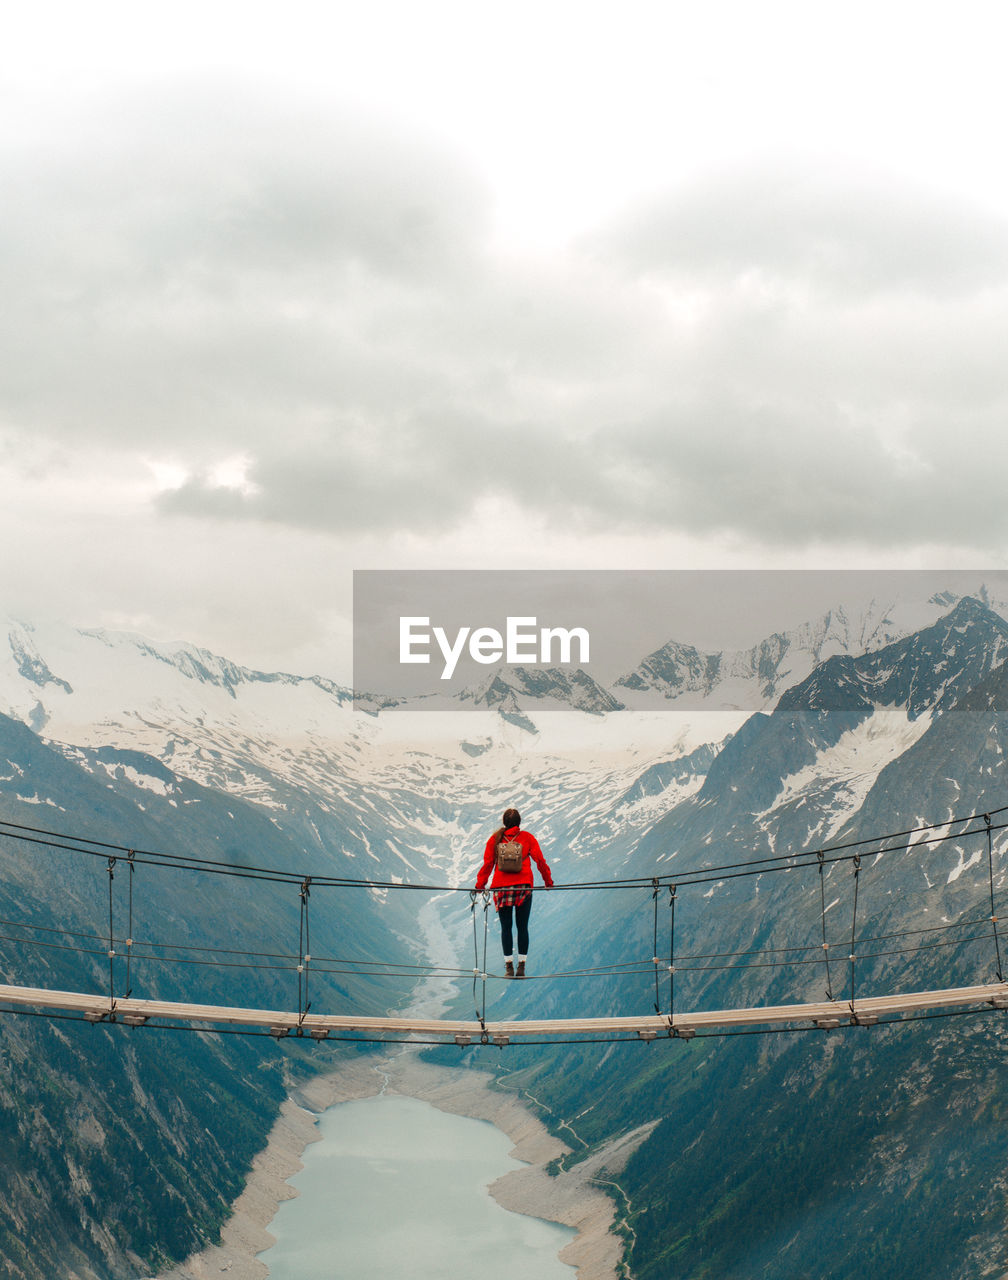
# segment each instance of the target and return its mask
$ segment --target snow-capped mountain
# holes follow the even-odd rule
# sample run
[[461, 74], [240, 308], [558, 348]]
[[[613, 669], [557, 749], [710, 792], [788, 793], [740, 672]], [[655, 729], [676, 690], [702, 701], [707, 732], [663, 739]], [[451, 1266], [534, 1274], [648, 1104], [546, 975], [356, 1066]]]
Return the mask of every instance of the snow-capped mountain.
[[[323, 680], [253, 672], [198, 649], [94, 632], [13, 628], [0, 668], [0, 696], [21, 723], [6, 724], [0, 749], [0, 797], [6, 814], [28, 813], [106, 837], [138, 826], [158, 845], [182, 832], [193, 847], [219, 847], [235, 858], [253, 848], [292, 867], [388, 881], [471, 884], [487, 832], [513, 802], [539, 837], [559, 883], [572, 890], [536, 901], [534, 983], [490, 983], [489, 1016], [534, 1002], [537, 1016], [648, 1011], [666, 997], [649, 966], [666, 944], [666, 901], [659, 934], [650, 889], [606, 894], [575, 888], [624, 876], [669, 876], [918, 826], [1004, 805], [1008, 623], [980, 599], [935, 599], [927, 625], [904, 631], [884, 609], [873, 627], [846, 619], [781, 633], [744, 655], [712, 664], [701, 654], [669, 650], [668, 687], [631, 688], [610, 707], [602, 687], [540, 671], [485, 683], [482, 703], [452, 712], [405, 705], [355, 711], [348, 691]], [[787, 1187], [793, 1160], [818, 1196], [834, 1163], [806, 1157], [809, 1080], [833, 1099], [846, 1081], [820, 1040], [803, 1048], [711, 1047], [698, 1040], [673, 1059], [642, 1057], [665, 1049], [540, 1050], [523, 1063], [537, 1095], [593, 1143], [666, 1115], [626, 1174], [632, 1204], [665, 1204], [664, 1213], [634, 1218], [634, 1273], [657, 1280], [681, 1239], [691, 1239], [690, 1198], [667, 1189], [702, 1149], [704, 1176], [734, 1144], [741, 1119], [734, 1097], [743, 1086], [753, 1101], [749, 1117], [773, 1113], [781, 1138], [750, 1141]], [[714, 879], [679, 891], [674, 954], [700, 956], [676, 971], [677, 1008], [820, 997], [826, 978], [819, 933], [825, 917], [830, 941], [849, 943], [852, 916], [851, 867], [839, 862], [817, 875]], [[953, 837], [938, 843], [893, 842], [864, 861], [856, 922], [860, 937], [929, 930], [985, 921], [986, 851]], [[472, 930], [467, 895], [431, 894], [430, 921], [386, 888], [371, 890], [350, 934], [371, 957], [402, 953], [460, 968], [472, 963]], [[992, 954], [988, 928], [973, 936], [959, 931], [947, 948], [905, 946], [866, 955], [861, 979], [894, 985], [987, 977]], [[82, 882], [56, 885], [9, 857], [4, 888], [10, 919], [27, 904], [47, 910], [55, 928], [70, 908], [83, 931], [104, 901]], [[763, 1197], [758, 1171], [739, 1189], [711, 1178], [704, 1194], [732, 1211], [709, 1219], [703, 1246], [724, 1260], [737, 1245], [731, 1214], [747, 1213], [759, 1238]], [[923, 1080], [927, 1047], [876, 1064], [869, 1050], [894, 1040], [861, 1041], [852, 1060], [868, 1085], [914, 1069]], [[956, 1224], [927, 1188], [942, 1181], [924, 1156], [912, 1182], [932, 1217]], [[198, 916], [197, 944], [215, 919], [209, 904], [164, 903], [179, 928]], [[875, 1223], [878, 1204], [851, 1169], [838, 1192]], [[1004, 840], [993, 840], [994, 894], [1005, 893]], [[788, 1275], [771, 1260], [793, 1246], [775, 1241], [753, 1274]], [[909, 1112], [896, 1125], [902, 1142], [923, 1141]], [[1006, 1190], [995, 1180], [971, 1189], [987, 1206]], [[800, 1218], [788, 1237], [815, 1244], [811, 1219]], [[988, 1259], [994, 1245], [978, 1228], [968, 1247]], [[965, 1109], [967, 1087], [952, 1079], [944, 1091]], [[466, 983], [447, 984], [445, 999], [468, 1000]], [[345, 932], [336, 912], [326, 921], [335, 945]], [[297, 924], [294, 899], [284, 906], [283, 928]], [[91, 957], [86, 975], [97, 981], [102, 962]], [[1004, 1046], [984, 1066], [994, 1079]], [[376, 999], [365, 983], [347, 998]], [[41, 1084], [31, 1106], [50, 1107]], [[925, 1082], [922, 1097], [939, 1098], [939, 1086]], [[834, 971], [841, 999], [847, 969]], [[739, 689], [760, 708], [750, 715]]]
[[110, 715], [143, 714], [147, 708], [185, 709], [195, 704], [197, 691], [209, 714], [225, 714], [224, 709], [242, 700], [254, 711], [259, 706], [282, 722], [284, 707], [293, 724], [303, 725], [306, 713], [310, 722], [324, 714], [331, 715], [352, 701], [352, 692], [327, 679], [251, 670], [189, 643], [158, 643], [137, 635], [51, 624], [43, 629], [24, 622], [12, 621], [7, 623], [7, 644], [0, 644], [0, 693], [5, 711], [41, 730], [51, 721], [83, 724]]
[[516, 666], [495, 671], [479, 686], [463, 690], [457, 697], [459, 702], [488, 707], [519, 705], [521, 701], [532, 701], [541, 706], [559, 708], [568, 707], [596, 716], [623, 709], [623, 705], [580, 667], [571, 672], [559, 668], [532, 668]]
[[[626, 870], [642, 877], [659, 873], [678, 884], [673, 915], [668, 891], [610, 894], [551, 920], [538, 964], [587, 977], [547, 987], [539, 1002], [558, 1016], [618, 1011], [714, 1009], [854, 995], [861, 995], [994, 980], [1000, 966], [990, 914], [1003, 918], [1008, 881], [1007, 833], [994, 830], [989, 859], [982, 821], [968, 838], [952, 817], [1003, 810], [1008, 803], [1008, 623], [978, 600], [943, 601], [944, 615], [926, 626], [858, 655], [833, 655], [743, 724], [716, 755], [702, 784], [658, 820], [637, 844]], [[641, 1280], [722, 1275], [744, 1280], [812, 1275], [838, 1278], [1003, 1275], [1008, 1258], [1003, 1235], [1008, 1132], [998, 1118], [1006, 1079], [1004, 1015], [989, 1011], [970, 1018], [931, 1019], [843, 1031], [689, 1040], [660, 1054], [624, 1047], [593, 1057], [581, 1047], [558, 1047], [521, 1077], [546, 1106], [568, 1118], [588, 1146], [661, 1115], [661, 1122], [618, 1180], [630, 1202], [628, 1265]], [[825, 846], [847, 848], [847, 855], [776, 874], [751, 863]], [[674, 987], [665, 961], [674, 938]], [[867, 840], [856, 868], [851, 843]], [[696, 883], [703, 867], [722, 870]]]
[[[626, 859], [647, 825], [700, 785], [714, 748], [738, 725], [738, 714], [683, 716], [644, 712], [586, 716], [555, 699], [537, 705], [533, 727], [514, 702], [453, 711], [395, 707], [368, 714], [355, 710], [348, 691], [323, 680], [254, 672], [192, 646], [155, 644], [141, 637], [72, 630], [43, 631], [20, 627], [11, 629], [10, 656], [0, 663], [0, 695], [6, 707], [82, 768], [131, 792], [140, 807], [164, 785], [157, 764], [180, 778], [253, 803], [300, 845], [307, 869], [379, 879], [471, 884], [487, 834], [505, 807], [517, 803], [550, 852], [559, 876], [572, 879], [577, 858], [599, 856], [604, 845], [618, 862]], [[648, 770], [668, 770], [668, 785], [635, 794], [634, 785]], [[452, 928], [468, 924], [461, 915]]]
[[[1008, 622], [975, 600], [963, 600], [932, 626], [857, 657], [833, 656], [783, 695], [771, 713], [755, 713], [726, 744], [708, 767], [703, 784], [656, 823], [637, 846], [628, 867], [639, 875], [727, 865], [794, 854], [828, 844], [918, 827], [1008, 803], [1001, 744], [1008, 729], [1008, 702], [1004, 701]], [[985, 849], [952, 839], [873, 860], [861, 872], [861, 912], [887, 929], [923, 928], [929, 918], [953, 920], [981, 905], [988, 892]], [[742, 938], [776, 939], [779, 946], [811, 946], [819, 922], [819, 889], [813, 878], [767, 877], [751, 881], [728, 876], [680, 899], [677, 918], [685, 949], [734, 952]], [[689, 980], [687, 1001], [725, 1003], [767, 1000], [771, 981], [790, 998], [802, 998], [820, 979], [800, 966], [786, 976], [774, 968], [748, 970], [740, 963], [741, 977], [712, 970]], [[839, 862], [826, 876], [839, 903], [849, 905], [849, 869]], [[997, 863], [994, 892], [1005, 890], [1008, 864]], [[995, 854], [1008, 846], [1002, 832], [994, 843]], [[626, 923], [646, 933], [647, 920]], [[909, 970], [900, 981], [913, 983]]]
[[[73, 726], [159, 719], [178, 712], [184, 722], [193, 707], [212, 721], [265, 724], [278, 739], [311, 731], [338, 738], [360, 723], [362, 709], [374, 718], [400, 710], [434, 710], [432, 699], [393, 700], [378, 691], [358, 695], [358, 714], [353, 715], [353, 691], [326, 677], [252, 670], [194, 644], [157, 642], [138, 635], [52, 625], [41, 628], [16, 620], [6, 625], [7, 644], [0, 643], [0, 710], [58, 738]], [[734, 711], [740, 715], [770, 708], [784, 690], [799, 683], [828, 658], [874, 651], [931, 623], [955, 605], [959, 597], [947, 591], [920, 602], [874, 602], [862, 608], [838, 606], [799, 627], [769, 635], [747, 650], [704, 652], [685, 640], [670, 640], [607, 689], [582, 669], [505, 667], [491, 671], [481, 683], [438, 701], [437, 708], [486, 708], [530, 734], [538, 731], [540, 715], [570, 709], [602, 718], [630, 710]], [[981, 591], [978, 602], [993, 611], [1008, 612]]]
[[[641, 695], [662, 697], [674, 705], [736, 707], [749, 710], [767, 710], [785, 690], [798, 684], [828, 659], [845, 655], [852, 657], [877, 650], [929, 626], [962, 598], [950, 592], [939, 592], [924, 601], [876, 600], [861, 608], [839, 605], [796, 628], [771, 634], [745, 650], [705, 652], [688, 643], [672, 640], [645, 658], [634, 670], [617, 679], [614, 688], [631, 705], [639, 705]], [[983, 591], [977, 601], [993, 611], [1008, 615], [1008, 606], [995, 604]]]
[[[354, 710], [350, 691], [326, 679], [252, 671], [195, 646], [158, 644], [138, 636], [59, 628], [9, 627], [6, 655], [0, 646], [0, 707], [65, 749], [116, 746], [157, 759], [181, 776], [252, 801], [298, 822], [306, 849], [357, 857], [410, 879], [432, 865], [449, 877], [467, 878], [486, 816], [519, 799], [561, 843], [586, 848], [581, 834], [595, 822], [620, 833], [621, 859], [628, 860], [645, 825], [676, 805], [735, 757], [766, 761], [764, 749], [752, 750], [760, 720], [747, 722], [747, 700], [771, 707], [793, 671], [812, 666], [807, 685], [797, 680], [780, 700], [782, 714], [796, 696], [815, 706], [848, 707], [887, 702], [898, 664], [882, 640], [898, 629], [891, 608], [879, 606], [853, 618], [840, 608], [793, 632], [776, 634], [743, 655], [703, 655], [678, 645], [664, 647], [665, 668], [647, 659], [637, 670], [653, 682], [641, 702], [641, 688], [628, 689], [636, 706], [624, 706], [583, 672], [514, 669], [490, 674], [479, 688], [462, 693], [459, 711], [425, 710], [406, 704], [366, 714]], [[911, 693], [909, 719], [944, 706], [1002, 660], [1004, 621], [980, 602], [962, 602], [949, 615], [945, 633], [914, 632], [919, 683]], [[887, 731], [860, 729], [879, 751], [904, 749], [918, 730], [890, 719]], [[957, 636], [961, 650], [983, 631], [986, 666], [960, 670], [958, 650], [944, 651]], [[822, 773], [811, 746], [792, 745], [791, 780]], [[844, 740], [839, 718], [829, 717], [832, 752], [854, 751], [857, 734]], [[327, 833], [338, 811], [345, 836], [335, 843]], [[716, 752], [745, 724], [737, 743], [716, 760]], [[854, 792], [862, 794], [873, 773], [867, 768]], [[949, 603], [937, 598], [927, 604], [932, 613]]]

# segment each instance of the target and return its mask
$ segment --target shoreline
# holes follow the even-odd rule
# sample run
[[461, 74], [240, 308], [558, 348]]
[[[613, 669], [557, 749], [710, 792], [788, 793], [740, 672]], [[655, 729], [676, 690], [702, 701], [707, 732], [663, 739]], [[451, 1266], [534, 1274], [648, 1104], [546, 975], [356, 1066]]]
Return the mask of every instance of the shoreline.
[[288, 1180], [301, 1170], [303, 1152], [319, 1137], [317, 1119], [329, 1106], [390, 1092], [423, 1100], [443, 1111], [491, 1122], [513, 1141], [511, 1155], [526, 1165], [503, 1175], [488, 1187], [491, 1195], [504, 1209], [572, 1227], [578, 1234], [557, 1256], [574, 1269], [577, 1280], [617, 1280], [622, 1243], [611, 1230], [616, 1218], [616, 1203], [591, 1181], [600, 1174], [615, 1175], [650, 1130], [650, 1124], [616, 1139], [568, 1172], [551, 1177], [544, 1166], [569, 1150], [516, 1095], [492, 1090], [487, 1083], [489, 1073], [473, 1068], [439, 1067], [422, 1062], [409, 1050], [391, 1057], [352, 1059], [294, 1089], [284, 1102], [264, 1148], [254, 1158], [246, 1185], [222, 1230], [220, 1245], [205, 1248], [175, 1268], [159, 1273], [157, 1280], [204, 1280], [225, 1274], [232, 1280], [267, 1280], [269, 1267], [257, 1257], [275, 1242], [268, 1229], [281, 1203], [298, 1195]]

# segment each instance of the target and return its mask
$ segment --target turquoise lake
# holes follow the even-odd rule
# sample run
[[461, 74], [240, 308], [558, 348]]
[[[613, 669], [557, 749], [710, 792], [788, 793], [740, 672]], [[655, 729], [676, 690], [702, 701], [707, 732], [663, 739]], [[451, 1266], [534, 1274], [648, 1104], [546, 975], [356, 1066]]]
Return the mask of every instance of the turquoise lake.
[[576, 1234], [571, 1229], [504, 1210], [489, 1196], [488, 1185], [503, 1174], [522, 1165], [509, 1156], [512, 1142], [492, 1124], [445, 1113], [414, 1098], [386, 1095], [334, 1105], [319, 1120], [321, 1139], [304, 1152], [304, 1169], [290, 1180], [300, 1195], [281, 1204], [269, 1229], [278, 1242], [259, 1256], [274, 1280], [442, 1280], [449, 1275], [478, 1275], [481, 1280], [572, 1280], [576, 1272], [555, 1256]]

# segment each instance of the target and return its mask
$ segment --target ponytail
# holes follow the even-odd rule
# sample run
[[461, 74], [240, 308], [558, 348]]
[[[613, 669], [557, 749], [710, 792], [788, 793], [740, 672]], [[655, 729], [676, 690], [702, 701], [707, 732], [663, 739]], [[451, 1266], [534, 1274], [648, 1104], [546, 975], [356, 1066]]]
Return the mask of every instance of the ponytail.
[[503, 825], [494, 832], [492, 837], [495, 853], [505, 831], [511, 828], [520, 826], [521, 818], [520, 812], [513, 808], [508, 808], [502, 816]]

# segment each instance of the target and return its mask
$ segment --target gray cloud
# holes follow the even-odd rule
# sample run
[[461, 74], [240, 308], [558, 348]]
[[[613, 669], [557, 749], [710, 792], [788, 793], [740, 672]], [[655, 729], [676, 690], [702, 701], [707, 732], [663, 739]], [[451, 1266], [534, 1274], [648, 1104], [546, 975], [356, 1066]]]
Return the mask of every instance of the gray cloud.
[[14, 355], [0, 376], [0, 404], [7, 420], [61, 434], [114, 442], [209, 436], [241, 440], [266, 400], [291, 402], [320, 382], [327, 393], [366, 378], [381, 345], [369, 331], [385, 311], [409, 311], [408, 298], [466, 273], [483, 232], [486, 213], [477, 183], [436, 149], [353, 120], [322, 117], [219, 93], [156, 99], [120, 118], [115, 108], [82, 122], [44, 152], [0, 155], [5, 200], [0, 211], [0, 264], [6, 301], [0, 328], [5, 350]]
[[[980, 476], [1004, 468], [1006, 388], [1000, 339], [1008, 314], [1008, 236], [1002, 226], [969, 209], [883, 183], [804, 172], [725, 176], [647, 205], [551, 263], [505, 260], [494, 251], [487, 195], [458, 162], [433, 146], [354, 119], [271, 105], [235, 86], [209, 95], [198, 89], [82, 120], [44, 151], [0, 154], [0, 266], [4, 290], [0, 423], [38, 442], [176, 459], [189, 478], [156, 500], [162, 517], [259, 523], [326, 532], [446, 532], [472, 516], [483, 498], [498, 493], [564, 529], [727, 532], [773, 544], [930, 541], [1003, 547], [1008, 530], [1000, 505], [976, 501]], [[222, 487], [213, 469], [236, 452], [248, 458], [245, 489]]]
[[592, 248], [637, 272], [724, 283], [752, 273], [850, 299], [895, 292], [945, 298], [982, 289], [992, 277], [1003, 279], [1008, 268], [1008, 230], [1001, 221], [926, 190], [912, 190], [885, 179], [867, 180], [858, 174], [779, 167], [723, 176], [665, 196], [629, 213], [621, 222], [593, 238]]

